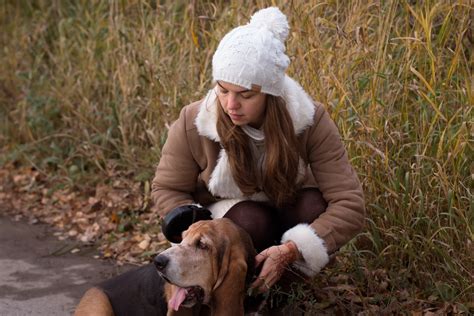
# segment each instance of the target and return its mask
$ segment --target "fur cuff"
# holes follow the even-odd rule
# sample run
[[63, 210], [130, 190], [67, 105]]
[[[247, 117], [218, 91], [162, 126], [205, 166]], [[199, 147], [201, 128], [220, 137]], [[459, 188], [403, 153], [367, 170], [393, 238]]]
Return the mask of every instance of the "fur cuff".
[[294, 267], [306, 275], [311, 277], [317, 274], [329, 261], [329, 257], [324, 242], [308, 224], [299, 224], [294, 227], [286, 231], [282, 237], [281, 244], [292, 240], [296, 245], [303, 257], [303, 260], [298, 260], [293, 265]]

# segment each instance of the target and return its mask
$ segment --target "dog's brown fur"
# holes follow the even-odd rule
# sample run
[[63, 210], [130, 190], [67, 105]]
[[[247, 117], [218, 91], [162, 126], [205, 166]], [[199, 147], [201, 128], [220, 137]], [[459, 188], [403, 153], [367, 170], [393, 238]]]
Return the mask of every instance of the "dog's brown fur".
[[[166, 256], [168, 263], [160, 272], [165, 278], [174, 284], [166, 283], [163, 290], [167, 303], [178, 288], [176, 284], [182, 287], [199, 286], [204, 290], [204, 298], [202, 303], [210, 308], [201, 308], [199, 304], [187, 307], [181, 306], [177, 312], [168, 309], [167, 315], [199, 315], [210, 309], [211, 315], [244, 315], [244, 305], [245, 287], [249, 274], [253, 274], [253, 265], [255, 253], [250, 236], [228, 219], [217, 219], [210, 221], [201, 221], [193, 224], [183, 234], [183, 241], [178, 245], [171, 247], [158, 256]], [[106, 294], [99, 288], [95, 287], [87, 291], [77, 307], [75, 316], [94, 315], [114, 315], [111, 302]]]
[[75, 311], [75, 315], [88, 315], [92, 316], [93, 315], [110, 316], [114, 315], [112, 307], [110, 303], [106, 294], [99, 288], [93, 287], [85, 293]]

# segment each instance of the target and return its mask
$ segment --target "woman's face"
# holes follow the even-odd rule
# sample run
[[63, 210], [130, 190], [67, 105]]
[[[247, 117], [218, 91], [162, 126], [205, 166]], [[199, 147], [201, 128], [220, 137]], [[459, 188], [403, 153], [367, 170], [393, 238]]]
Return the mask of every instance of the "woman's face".
[[266, 94], [250, 90], [233, 84], [221, 81], [217, 81], [218, 98], [224, 111], [230, 118], [235, 125], [243, 126], [247, 124], [255, 128], [259, 128], [262, 125], [265, 113], [266, 103]]

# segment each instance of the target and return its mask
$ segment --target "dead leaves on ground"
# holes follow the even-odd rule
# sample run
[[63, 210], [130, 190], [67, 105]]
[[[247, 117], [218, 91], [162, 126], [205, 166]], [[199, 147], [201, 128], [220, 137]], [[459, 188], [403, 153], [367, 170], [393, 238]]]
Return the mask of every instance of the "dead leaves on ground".
[[[58, 230], [53, 234], [60, 239], [68, 239], [99, 245], [100, 258], [111, 258], [120, 263], [142, 264], [148, 262], [155, 254], [170, 246], [159, 229], [160, 223], [158, 216], [149, 206], [149, 182], [142, 183], [134, 181], [128, 176], [115, 173], [112, 180], [106, 179], [91, 189], [75, 190], [53, 182], [41, 173], [31, 168], [15, 168], [9, 166], [0, 168], [0, 214], [7, 214], [18, 220], [23, 219], [31, 223], [46, 222]], [[319, 274], [310, 287], [294, 295], [309, 314], [328, 315], [338, 314], [365, 315], [379, 315], [398, 314], [403, 311], [414, 316], [424, 316], [454, 314], [461, 314], [473, 306], [464, 306], [444, 302], [438, 297], [429, 296], [425, 301], [417, 298], [423, 296], [415, 285], [404, 289], [399, 280], [406, 278], [400, 270], [398, 276], [391, 275], [384, 269], [368, 270], [368, 264], [361, 261], [361, 267], [352, 267], [347, 253], [341, 253], [334, 262]], [[77, 248], [73, 247], [69, 252], [76, 252]], [[298, 297], [304, 292], [305, 298]]]
[[351, 266], [348, 252], [343, 252], [336, 257], [329, 266], [318, 274], [309, 289], [311, 293], [312, 300], [306, 302], [305, 310], [310, 314], [325, 315], [339, 314], [344, 315], [411, 315], [416, 316], [453, 315], [465, 315], [473, 306], [447, 302], [440, 298], [432, 295], [425, 299], [421, 298], [427, 296], [422, 292], [430, 289], [423, 289], [411, 284], [406, 284], [407, 276], [402, 269], [397, 276], [383, 268], [372, 270], [366, 267], [371, 266], [361, 258], [359, 267]]
[[147, 194], [145, 195], [147, 185], [119, 175], [110, 183], [106, 181], [100, 183], [87, 192], [76, 190], [53, 183], [42, 174], [31, 168], [14, 168], [12, 166], [0, 168], [0, 212], [11, 215], [18, 220], [25, 219], [32, 225], [40, 221], [49, 224], [57, 229], [55, 236], [62, 240], [67, 239], [77, 240], [86, 243], [98, 243], [102, 258], [111, 258], [116, 260], [120, 263], [130, 263], [139, 264], [147, 262], [155, 254], [169, 245], [159, 228], [159, 216], [149, 209]]

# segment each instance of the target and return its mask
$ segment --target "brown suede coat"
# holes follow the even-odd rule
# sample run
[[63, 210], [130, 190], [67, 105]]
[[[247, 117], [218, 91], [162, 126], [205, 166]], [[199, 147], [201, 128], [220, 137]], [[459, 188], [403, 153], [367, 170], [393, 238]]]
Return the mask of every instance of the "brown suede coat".
[[[350, 240], [362, 229], [365, 216], [365, 210], [363, 192], [358, 178], [349, 161], [337, 128], [322, 105], [316, 104], [312, 124], [298, 135], [299, 145], [299, 151], [303, 159], [309, 165], [303, 187], [318, 187], [328, 204], [326, 211], [310, 225], [324, 241], [327, 248], [328, 253], [332, 253]], [[152, 197], [160, 215], [163, 216], [175, 207], [187, 204], [198, 203], [205, 206], [217, 201], [220, 197], [215, 197], [207, 190], [211, 174], [216, 166], [219, 153], [221, 149], [219, 143], [199, 134], [195, 123], [196, 117], [200, 109], [201, 100], [183, 108], [177, 121], [173, 123], [169, 131], [167, 140], [162, 150], [162, 155], [152, 185]]]

